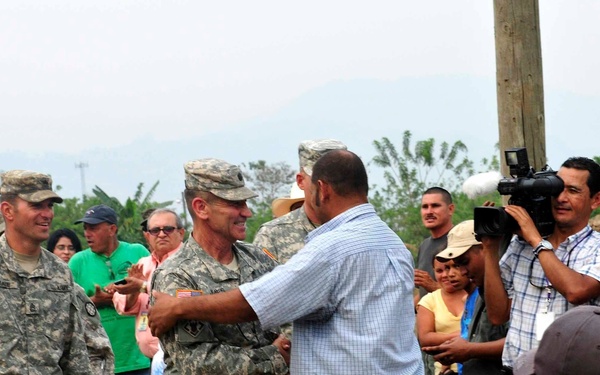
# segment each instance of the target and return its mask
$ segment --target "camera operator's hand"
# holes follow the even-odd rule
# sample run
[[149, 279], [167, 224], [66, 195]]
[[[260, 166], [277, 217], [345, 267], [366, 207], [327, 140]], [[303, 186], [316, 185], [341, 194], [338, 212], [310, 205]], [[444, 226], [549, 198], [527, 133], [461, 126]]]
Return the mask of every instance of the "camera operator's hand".
[[500, 249], [500, 245], [502, 238], [502, 236], [481, 236], [480, 241], [482, 242], [482, 246], [484, 250], [493, 252], [496, 254], [498, 253]]
[[505, 207], [505, 211], [515, 219], [521, 229], [516, 232], [520, 236], [532, 246], [534, 247], [542, 240], [542, 236], [540, 234], [528, 212], [524, 208], [520, 206], [514, 205], [509, 205]]
[[495, 202], [489, 201], [485, 201], [483, 204], [484, 207], [491, 207], [495, 206]]

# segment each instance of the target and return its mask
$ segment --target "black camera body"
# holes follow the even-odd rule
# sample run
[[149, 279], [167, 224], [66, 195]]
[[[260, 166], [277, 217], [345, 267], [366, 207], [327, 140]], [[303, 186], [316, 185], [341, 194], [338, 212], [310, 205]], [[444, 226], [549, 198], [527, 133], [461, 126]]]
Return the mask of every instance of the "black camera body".
[[[510, 168], [511, 178], [504, 178], [499, 181], [497, 189], [501, 195], [511, 195], [508, 204], [521, 206], [529, 213], [541, 236], [545, 237], [553, 232], [555, 221], [552, 214], [551, 198], [560, 194], [564, 188], [564, 184], [561, 178], [557, 176], [556, 172], [547, 167], [537, 173], [529, 164], [526, 148], [512, 148], [505, 151], [506, 161]], [[513, 217], [506, 213], [503, 207], [475, 207], [474, 214], [475, 233], [479, 236], [484, 235], [497, 236], [514, 233], [519, 227]]]

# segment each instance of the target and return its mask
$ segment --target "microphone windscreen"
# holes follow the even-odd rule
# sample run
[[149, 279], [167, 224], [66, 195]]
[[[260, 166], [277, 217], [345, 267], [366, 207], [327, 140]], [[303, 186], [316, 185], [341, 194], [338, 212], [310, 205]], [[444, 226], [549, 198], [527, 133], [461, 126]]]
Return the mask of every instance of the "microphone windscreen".
[[491, 171], [474, 175], [466, 179], [462, 187], [463, 192], [471, 199], [492, 193], [497, 190], [498, 182], [504, 177], [497, 171]]

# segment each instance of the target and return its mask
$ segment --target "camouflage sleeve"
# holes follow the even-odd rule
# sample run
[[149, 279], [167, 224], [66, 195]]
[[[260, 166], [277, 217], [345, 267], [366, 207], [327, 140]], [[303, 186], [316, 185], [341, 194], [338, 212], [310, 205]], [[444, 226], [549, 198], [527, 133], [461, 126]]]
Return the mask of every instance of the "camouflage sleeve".
[[105, 330], [101, 324], [98, 312], [95, 306], [82, 288], [75, 284], [78, 306], [82, 319], [85, 340], [89, 357], [92, 375], [97, 375], [110, 374], [114, 373], [114, 354], [112, 350], [110, 342]]
[[[283, 358], [273, 344], [257, 348], [235, 346], [221, 340], [216, 336], [228, 337], [227, 333], [229, 329], [232, 337], [241, 334], [237, 325], [218, 325], [219, 333], [215, 333], [213, 325], [207, 322], [183, 320], [177, 323], [172, 329], [159, 338], [165, 353], [165, 362], [168, 367], [173, 366], [182, 374], [288, 374], [288, 368]], [[175, 296], [177, 289], [198, 289], [194, 282], [184, 275], [180, 275], [164, 270], [159, 269], [154, 273], [153, 289], [170, 294]]]
[[90, 368], [90, 363], [84, 336], [84, 332], [80, 312], [77, 307], [77, 299], [76, 290], [74, 287], [71, 295], [71, 299], [69, 315], [69, 320], [70, 324], [68, 328], [65, 332], [65, 345], [62, 357], [59, 359], [59, 364], [65, 374], [82, 375], [88, 375], [91, 373]]

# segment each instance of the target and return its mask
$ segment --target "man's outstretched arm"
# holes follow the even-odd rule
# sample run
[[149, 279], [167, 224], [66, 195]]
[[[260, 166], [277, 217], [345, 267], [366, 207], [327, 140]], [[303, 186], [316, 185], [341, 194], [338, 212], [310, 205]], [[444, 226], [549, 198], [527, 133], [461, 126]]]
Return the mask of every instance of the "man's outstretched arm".
[[154, 336], [158, 337], [173, 327], [178, 320], [182, 319], [206, 321], [223, 324], [227, 324], [252, 321], [257, 320], [257, 316], [238, 288], [221, 293], [187, 298], [178, 298], [157, 291], [153, 291], [154, 303], [149, 312], [149, 325]]

